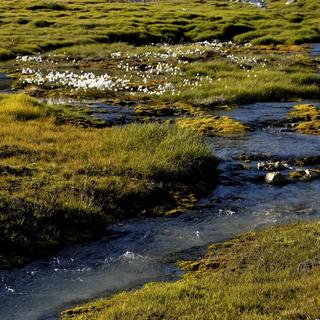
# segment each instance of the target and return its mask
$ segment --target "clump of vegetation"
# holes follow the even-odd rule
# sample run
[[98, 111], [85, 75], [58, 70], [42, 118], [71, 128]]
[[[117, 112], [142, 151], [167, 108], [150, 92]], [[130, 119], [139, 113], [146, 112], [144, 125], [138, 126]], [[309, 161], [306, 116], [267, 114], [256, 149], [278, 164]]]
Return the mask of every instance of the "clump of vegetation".
[[41, 118], [48, 116], [48, 109], [42, 104], [35, 99], [22, 94], [17, 95], [4, 95], [0, 96], [0, 117], [13, 120], [24, 121], [33, 120]]
[[296, 170], [289, 172], [289, 174], [288, 176], [290, 181], [309, 181], [320, 178], [320, 170], [316, 169], [305, 169], [307, 170], [302, 170], [296, 171]]
[[202, 116], [204, 117], [186, 118], [179, 118], [175, 121], [179, 127], [186, 128], [190, 128], [198, 132], [209, 136], [218, 135], [228, 135], [239, 134], [243, 133], [248, 130], [248, 127], [240, 122], [233, 119], [227, 116]]
[[215, 184], [215, 169], [216, 161], [211, 152], [205, 145], [201, 137], [190, 131], [171, 126], [157, 124], [141, 125], [130, 125], [123, 128], [107, 128], [103, 129], [85, 128], [69, 124], [69, 121], [57, 121], [63, 110], [47, 106], [25, 95], [0, 95], [0, 205], [0, 225], [1, 229], [0, 242], [0, 268], [24, 263], [32, 258], [44, 255], [66, 244], [98, 236], [108, 224], [130, 216], [157, 214], [165, 214], [176, 207], [181, 207], [183, 197], [188, 200], [191, 195], [199, 195], [203, 190], [203, 184]]
[[58, 10], [58, 11], [62, 10], [66, 10], [66, 6], [64, 4], [55, 2], [45, 2], [39, 3], [39, 2], [35, 4], [28, 7], [26, 8], [29, 10]]
[[297, 124], [294, 129], [305, 134], [311, 134], [320, 135], [320, 108], [314, 105], [310, 104], [305, 104], [303, 105], [298, 105], [294, 107], [292, 112], [289, 113], [289, 120]]
[[320, 283], [318, 274], [320, 269], [318, 238], [320, 230], [320, 222], [307, 224], [298, 224], [274, 228], [259, 232], [246, 233], [231, 241], [210, 246], [208, 255], [200, 260], [180, 263], [181, 267], [189, 271], [181, 280], [174, 283], [151, 283], [136, 291], [120, 293], [109, 299], [101, 299], [65, 312], [61, 315], [63, 320], [138, 319], [193, 319], [197, 320], [208, 319], [255, 319], [259, 320], [288, 319], [315, 319], [319, 316], [318, 290]]

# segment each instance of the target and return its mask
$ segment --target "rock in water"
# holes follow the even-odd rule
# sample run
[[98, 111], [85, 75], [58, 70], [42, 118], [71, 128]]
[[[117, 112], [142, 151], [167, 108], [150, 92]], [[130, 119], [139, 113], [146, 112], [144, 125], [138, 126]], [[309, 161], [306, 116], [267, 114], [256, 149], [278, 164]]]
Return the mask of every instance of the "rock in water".
[[308, 169], [304, 170], [304, 172], [306, 180], [309, 180], [307, 179], [311, 180], [319, 178], [320, 174], [320, 172], [317, 170], [311, 170]]
[[292, 169], [286, 161], [275, 161], [277, 162], [272, 161], [268, 161], [266, 162], [262, 161], [257, 163], [257, 169], [260, 170], [265, 170], [270, 171], [277, 170]]
[[279, 185], [287, 183], [287, 178], [279, 172], [277, 171], [275, 172], [271, 172], [266, 174], [265, 179], [267, 183], [275, 185]]

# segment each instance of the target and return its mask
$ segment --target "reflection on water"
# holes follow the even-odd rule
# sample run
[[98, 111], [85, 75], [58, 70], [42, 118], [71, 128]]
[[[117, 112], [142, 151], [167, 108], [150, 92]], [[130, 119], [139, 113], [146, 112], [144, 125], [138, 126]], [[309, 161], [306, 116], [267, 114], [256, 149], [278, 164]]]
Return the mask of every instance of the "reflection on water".
[[0, 93], [7, 93], [11, 91], [11, 86], [13, 82], [13, 80], [7, 77], [5, 73], [1, 73], [0, 71]]
[[241, 2], [250, 4], [255, 5], [261, 8], [264, 8], [266, 5], [266, 1], [264, 0], [230, 0], [233, 2]]

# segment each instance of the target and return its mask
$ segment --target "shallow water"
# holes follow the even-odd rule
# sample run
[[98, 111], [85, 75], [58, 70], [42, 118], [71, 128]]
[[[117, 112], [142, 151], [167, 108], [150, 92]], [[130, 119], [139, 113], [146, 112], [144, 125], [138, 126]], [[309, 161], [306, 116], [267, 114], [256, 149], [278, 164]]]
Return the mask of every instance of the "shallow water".
[[0, 71], [0, 92], [3, 93], [7, 93], [11, 91], [11, 86], [13, 82], [13, 80], [7, 77], [5, 73], [1, 73]]
[[139, 121], [139, 115], [135, 113], [134, 109], [127, 105], [118, 105], [110, 104], [97, 100], [98, 101], [86, 100], [78, 100], [71, 98], [63, 97], [58, 98], [51, 98], [43, 99], [41, 100], [49, 104], [60, 105], [58, 104], [85, 107], [90, 110], [90, 115], [95, 118], [104, 121], [111, 126], [116, 125], [123, 125], [128, 124]]
[[315, 58], [315, 57], [319, 57], [320, 55], [320, 43], [316, 43], [312, 45], [311, 54], [311, 56]]
[[251, 4], [259, 7], [262, 8], [266, 6], [266, 1], [264, 0], [230, 0], [233, 2], [241, 2]]
[[256, 154], [266, 152], [278, 157], [301, 157], [320, 154], [320, 137], [284, 132], [281, 126], [273, 125], [271, 120], [282, 120], [286, 118], [287, 113], [295, 103], [257, 103], [223, 113], [255, 126], [255, 130], [245, 135], [231, 138], [209, 138], [208, 142], [217, 155], [223, 159], [220, 165], [221, 172], [221, 182], [218, 188], [207, 198], [200, 201], [195, 210], [176, 218], [155, 218], [131, 220], [111, 227], [112, 236], [87, 244], [71, 247], [46, 260], [35, 262], [23, 268], [0, 273], [0, 320], [12, 320], [57, 319], [60, 310], [78, 302], [99, 296], [106, 296], [120, 290], [135, 287], [153, 280], [175, 280], [181, 273], [174, 263], [178, 259], [198, 256], [205, 253], [207, 244], [227, 239], [245, 231], [296, 220], [307, 220], [320, 218], [320, 180], [293, 184], [281, 187], [273, 187], [262, 182], [265, 173], [257, 170], [255, 161], [250, 163], [234, 160], [235, 156], [244, 153]]

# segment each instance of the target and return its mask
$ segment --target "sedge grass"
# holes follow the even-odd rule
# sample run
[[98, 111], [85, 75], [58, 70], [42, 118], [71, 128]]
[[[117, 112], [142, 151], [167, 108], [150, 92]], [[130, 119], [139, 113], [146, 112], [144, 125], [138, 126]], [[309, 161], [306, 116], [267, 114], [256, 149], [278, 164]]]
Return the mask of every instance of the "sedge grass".
[[[0, 120], [2, 124], [0, 130], [0, 222], [2, 231], [0, 237], [0, 268], [9, 267], [46, 254], [68, 243], [97, 237], [109, 223], [114, 222], [129, 216], [141, 216], [149, 214], [164, 214], [179, 205], [180, 199], [197, 191], [190, 185], [195, 185], [209, 175], [214, 183], [215, 159], [200, 137], [191, 131], [158, 124], [130, 125], [123, 128], [108, 128], [104, 129], [84, 128], [65, 123], [57, 122], [56, 111], [32, 98], [22, 95], [0, 95]], [[176, 196], [176, 192], [182, 195], [179, 200]]]

